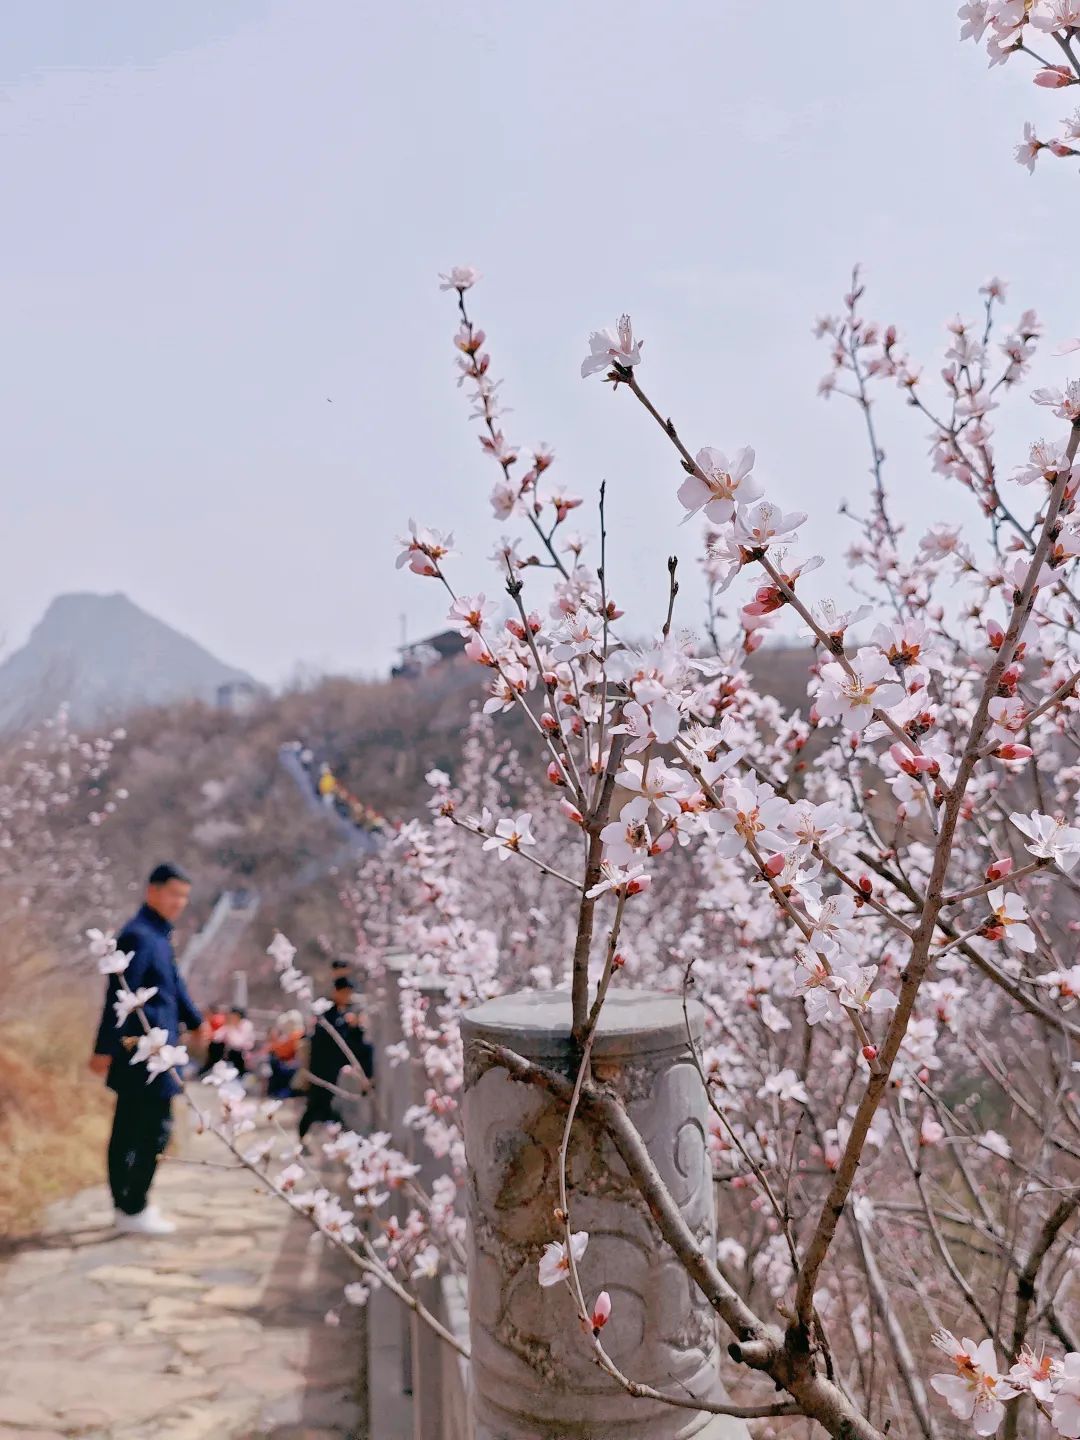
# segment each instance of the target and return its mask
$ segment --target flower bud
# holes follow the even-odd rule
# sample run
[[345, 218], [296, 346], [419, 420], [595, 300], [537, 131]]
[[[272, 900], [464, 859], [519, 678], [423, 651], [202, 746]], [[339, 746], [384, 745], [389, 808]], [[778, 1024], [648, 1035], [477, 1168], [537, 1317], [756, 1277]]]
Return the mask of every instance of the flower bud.
[[1008, 688], [1013, 690], [1021, 678], [1022, 674], [1022, 667], [1014, 662], [1007, 667], [1002, 674], [999, 684], [999, 688], [1003, 689]]
[[987, 868], [984, 875], [987, 881], [995, 882], [1004, 878], [1012, 871], [1014, 862], [1011, 857], [1003, 857], [993, 861]]
[[878, 1047], [872, 1044], [868, 1044], [862, 1048], [862, 1057], [869, 1062], [873, 1062], [878, 1057]]
[[1007, 742], [998, 747], [994, 754], [998, 759], [1015, 761], [1029, 759], [1033, 753], [1031, 747], [1013, 742]]
[[560, 808], [564, 816], [572, 823], [581, 826], [583, 825], [583, 816], [579, 809], [564, 797], [560, 801]]
[[608, 1292], [602, 1291], [597, 1297], [591, 1317], [591, 1323], [594, 1335], [598, 1335], [610, 1317], [612, 1305]]
[[1051, 89], [1060, 88], [1076, 83], [1075, 78], [1069, 68], [1065, 66], [1047, 66], [1034, 76], [1034, 83], [1038, 86]]

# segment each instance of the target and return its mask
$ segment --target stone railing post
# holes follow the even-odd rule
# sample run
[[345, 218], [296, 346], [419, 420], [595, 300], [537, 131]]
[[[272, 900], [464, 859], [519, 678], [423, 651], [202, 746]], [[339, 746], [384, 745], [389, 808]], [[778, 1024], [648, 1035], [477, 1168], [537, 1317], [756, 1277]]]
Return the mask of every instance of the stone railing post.
[[[412, 1064], [402, 1062], [392, 1065], [385, 1053], [388, 1046], [399, 1044], [404, 1038], [401, 1014], [399, 980], [412, 966], [412, 958], [403, 952], [389, 952], [384, 957], [384, 980], [375, 1017], [375, 1071], [377, 1124], [391, 1135], [392, 1148], [409, 1155], [410, 1135], [404, 1124], [404, 1113], [412, 1101]], [[387, 1314], [384, 1322], [399, 1325], [401, 1332], [401, 1390], [408, 1395], [412, 1389], [412, 1342], [410, 1312], [380, 1290], [373, 1299], [381, 1300], [388, 1312], [393, 1307], [394, 1319]], [[384, 1321], [379, 1316], [375, 1329]]]
[[[412, 1379], [414, 1440], [443, 1440], [446, 1403], [443, 1392], [444, 1362], [443, 1352], [444, 1343], [435, 1336], [428, 1326], [414, 1316], [412, 1320]], [[418, 1132], [413, 1130], [410, 1135], [410, 1158], [420, 1167], [416, 1180], [429, 1195], [434, 1181], [449, 1172], [449, 1160], [434, 1155]], [[442, 1277], [418, 1280], [413, 1287], [417, 1296], [430, 1312], [443, 1319]], [[410, 1063], [412, 1086], [411, 1104], [421, 1105], [430, 1083], [421, 1055], [413, 1053]], [[442, 981], [431, 979], [417, 983], [417, 991], [428, 1002], [429, 1012], [445, 1002], [446, 986]]]
[[[503, 1046], [572, 1078], [574, 1071], [568, 994], [517, 994], [489, 1001], [463, 1016], [465, 1079], [463, 1118], [468, 1167], [469, 1301], [476, 1440], [731, 1440], [748, 1440], [746, 1426], [740, 1421], [633, 1398], [594, 1365], [566, 1284], [541, 1289], [536, 1272], [544, 1244], [562, 1236], [554, 1217], [558, 1201], [558, 1156], [566, 1108], [535, 1086], [513, 1080], [484, 1053], [484, 1042]], [[716, 1316], [661, 1238], [608, 1138], [579, 1116], [567, 1157], [572, 1227], [591, 1234], [580, 1268], [587, 1301], [606, 1288], [614, 1307], [603, 1341], [626, 1376], [665, 1391], [722, 1401]], [[681, 999], [639, 991], [614, 991], [604, 1007], [594, 1049], [594, 1071], [620, 1092], [657, 1168], [696, 1235], [707, 1246], [715, 1244], [715, 1214], [705, 1095], [689, 1053]], [[688, 1013], [695, 1040], [702, 1034], [703, 1009], [692, 1001]]]

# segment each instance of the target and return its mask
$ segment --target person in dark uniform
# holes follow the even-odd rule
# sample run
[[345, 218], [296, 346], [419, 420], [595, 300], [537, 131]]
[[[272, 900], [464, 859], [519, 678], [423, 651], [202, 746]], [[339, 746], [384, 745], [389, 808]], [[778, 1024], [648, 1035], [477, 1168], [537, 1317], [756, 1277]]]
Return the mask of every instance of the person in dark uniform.
[[[138, 1010], [119, 1018], [115, 1005], [124, 988], [118, 975], [111, 975], [90, 1066], [117, 1095], [108, 1155], [108, 1177], [115, 1208], [117, 1229], [127, 1233], [165, 1236], [176, 1229], [147, 1199], [160, 1158], [171, 1134], [171, 1105], [182, 1086], [171, 1069], [148, 1079], [146, 1063], [132, 1064], [132, 1055], [145, 1027]], [[166, 1031], [170, 1046], [179, 1043], [181, 1026], [201, 1036], [204, 1022], [177, 969], [171, 941], [172, 928], [188, 904], [192, 882], [176, 865], [160, 864], [149, 874], [143, 905], [117, 936], [117, 951], [131, 956], [123, 978], [132, 992], [145, 988], [153, 991], [141, 1009], [148, 1026]]]
[[320, 1123], [344, 1123], [335, 1103], [336, 1095], [327, 1086], [336, 1086], [342, 1070], [348, 1063], [361, 1070], [369, 1082], [373, 1074], [373, 1048], [365, 1038], [360, 1018], [355, 1009], [353, 985], [349, 976], [339, 976], [332, 985], [332, 1007], [317, 1019], [310, 1036], [310, 1053], [308, 1065], [310, 1076], [307, 1103], [299, 1123], [299, 1136], [303, 1141], [312, 1125]]

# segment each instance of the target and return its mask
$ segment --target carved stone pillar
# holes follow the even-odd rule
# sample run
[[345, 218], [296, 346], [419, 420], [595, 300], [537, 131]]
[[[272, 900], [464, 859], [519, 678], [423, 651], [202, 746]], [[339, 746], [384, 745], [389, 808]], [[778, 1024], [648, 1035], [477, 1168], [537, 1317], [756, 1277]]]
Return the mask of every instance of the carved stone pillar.
[[[485, 1057], [482, 1042], [500, 1045], [573, 1078], [569, 996], [561, 993], [502, 996], [467, 1013], [462, 1022], [465, 1061], [464, 1132], [468, 1162], [469, 1301], [477, 1440], [747, 1440], [746, 1427], [738, 1421], [633, 1398], [593, 1363], [566, 1284], [541, 1289], [536, 1272], [544, 1244], [562, 1236], [556, 1223], [558, 1154], [566, 1109], [536, 1086], [513, 1080]], [[589, 1232], [589, 1246], [579, 1266], [588, 1303], [604, 1288], [612, 1298], [612, 1316], [603, 1333], [605, 1346], [627, 1377], [663, 1390], [722, 1401], [715, 1315], [660, 1237], [610, 1141], [579, 1115], [567, 1157], [572, 1228]], [[689, 1053], [681, 1000], [643, 991], [613, 991], [604, 1008], [593, 1054], [595, 1071], [619, 1089], [662, 1177], [695, 1233], [707, 1247], [715, 1243], [714, 1193], [706, 1142], [706, 1099]], [[700, 1037], [704, 1012], [693, 1002], [689, 1009], [692, 1032]]]
[[[412, 1380], [414, 1440], [442, 1440], [444, 1433], [443, 1343], [424, 1322], [412, 1316]], [[420, 1186], [430, 1194], [435, 1181], [451, 1171], [448, 1158], [435, 1156], [416, 1130], [410, 1132], [410, 1157], [420, 1168], [416, 1178]], [[438, 1278], [413, 1281], [412, 1290], [430, 1312], [443, 1319], [442, 1291], [443, 1279]], [[415, 1105], [422, 1105], [430, 1084], [421, 1055], [413, 1053], [410, 1063], [412, 1089], [411, 1102]], [[433, 1011], [446, 1000], [446, 984], [436, 978], [417, 983], [417, 989]]]
[[[385, 1052], [388, 1046], [399, 1045], [404, 1038], [400, 1002], [400, 979], [414, 966], [413, 958], [404, 952], [397, 951], [384, 954], [384, 975], [382, 991], [376, 996], [375, 1041], [376, 1124], [391, 1134], [393, 1147], [406, 1155], [410, 1152], [410, 1134], [403, 1122], [405, 1111], [412, 1102], [412, 1070], [408, 1061], [392, 1065]], [[394, 1313], [387, 1321], [400, 1327], [401, 1387], [404, 1394], [411, 1394], [413, 1382], [411, 1316], [405, 1307], [392, 1300], [388, 1306], [382, 1292], [378, 1291], [372, 1299]], [[396, 1219], [404, 1220], [404, 1200], [398, 1203]], [[375, 1328], [380, 1331], [384, 1319], [379, 1315]]]

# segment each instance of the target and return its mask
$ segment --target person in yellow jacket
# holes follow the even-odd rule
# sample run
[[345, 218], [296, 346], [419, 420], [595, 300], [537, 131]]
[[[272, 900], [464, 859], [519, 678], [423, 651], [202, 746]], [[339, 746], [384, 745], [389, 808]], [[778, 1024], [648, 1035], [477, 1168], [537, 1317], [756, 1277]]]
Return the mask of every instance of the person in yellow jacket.
[[325, 804], [330, 805], [338, 787], [336, 779], [325, 763], [322, 767], [318, 782], [318, 792]]

